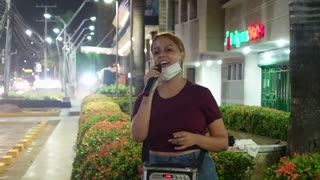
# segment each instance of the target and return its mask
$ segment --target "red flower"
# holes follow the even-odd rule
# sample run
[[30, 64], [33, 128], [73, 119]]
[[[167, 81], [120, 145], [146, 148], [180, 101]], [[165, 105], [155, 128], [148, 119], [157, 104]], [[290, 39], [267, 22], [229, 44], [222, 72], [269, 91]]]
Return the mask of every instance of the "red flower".
[[286, 158], [281, 158], [280, 160], [283, 164], [279, 169], [275, 170], [275, 173], [282, 175], [287, 175], [288, 177], [288, 179], [296, 179], [301, 175], [294, 173], [293, 173], [295, 166], [296, 165], [292, 162], [286, 161]]

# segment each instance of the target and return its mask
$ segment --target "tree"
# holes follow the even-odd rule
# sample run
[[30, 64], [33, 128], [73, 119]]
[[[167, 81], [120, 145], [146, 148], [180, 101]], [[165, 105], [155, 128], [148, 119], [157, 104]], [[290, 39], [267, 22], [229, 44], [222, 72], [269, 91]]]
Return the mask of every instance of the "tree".
[[320, 152], [320, 75], [319, 71], [320, 67], [320, 2], [317, 0], [289, 0], [290, 30], [290, 67], [291, 89], [292, 100], [291, 103], [291, 113], [289, 125], [288, 142], [288, 152], [290, 156], [295, 152], [305, 153], [310, 152]]
[[145, 64], [145, 60], [144, 45], [145, 38], [144, 17], [144, 11], [145, 1], [143, 0], [132, 0], [133, 16], [133, 34], [134, 40], [133, 45], [134, 67], [133, 65], [134, 73], [134, 81], [135, 91], [136, 95], [137, 95], [143, 91], [144, 85]]

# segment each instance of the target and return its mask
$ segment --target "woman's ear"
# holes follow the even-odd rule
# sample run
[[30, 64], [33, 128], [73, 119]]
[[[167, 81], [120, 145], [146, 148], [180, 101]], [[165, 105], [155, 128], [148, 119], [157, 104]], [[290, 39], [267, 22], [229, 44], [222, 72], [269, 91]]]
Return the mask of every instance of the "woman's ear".
[[182, 63], [185, 59], [185, 52], [181, 52], [180, 55], [180, 60]]

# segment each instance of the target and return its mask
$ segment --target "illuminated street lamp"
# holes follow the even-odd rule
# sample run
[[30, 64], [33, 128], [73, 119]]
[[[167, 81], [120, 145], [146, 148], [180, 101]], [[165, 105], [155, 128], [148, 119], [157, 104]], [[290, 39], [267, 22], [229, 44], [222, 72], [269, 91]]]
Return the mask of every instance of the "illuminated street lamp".
[[51, 17], [51, 15], [47, 13], [46, 12], [43, 16], [46, 18], [44, 19], [50, 19]]
[[56, 28], [54, 28], [53, 31], [56, 35], [57, 34], [60, 32], [60, 29]]
[[118, 40], [119, 42], [118, 36], [119, 32], [118, 34], [119, 24], [119, 12], [118, 1], [116, 0], [104, 0], [105, 3], [110, 3], [115, 2], [116, 6], [116, 75], [115, 79], [116, 79], [115, 83], [116, 87], [116, 96], [118, 96], [118, 75], [119, 77], [118, 63], [119, 59], [118, 61], [119, 56], [118, 51]]
[[95, 27], [91, 25], [91, 26], [84, 28], [82, 30], [79, 34], [77, 38], [74, 40], [74, 44], [77, 43], [77, 42], [81, 36], [84, 32], [84, 31], [89, 29], [91, 32], [95, 30]]
[[48, 44], [52, 44], [53, 40], [51, 37], [48, 37], [47, 36], [46, 41]]
[[24, 32], [29, 36], [32, 36], [32, 31], [28, 29]]
[[[45, 48], [44, 46], [44, 78], [46, 81], [47, 77], [47, 44], [44, 44]], [[45, 31], [44, 29], [45, 34], [44, 38], [47, 42], [47, 20], [51, 18], [51, 15], [47, 13], [46, 13], [43, 15], [45, 19]]]
[[[90, 20], [90, 21], [95, 22], [96, 21], [96, 17], [94, 16], [92, 17], [91, 17], [87, 19], [82, 20], [81, 24], [80, 24], [71, 37], [68, 42], [71, 41], [81, 28], [84, 23]], [[90, 27], [93, 28], [94, 31], [94, 26]]]

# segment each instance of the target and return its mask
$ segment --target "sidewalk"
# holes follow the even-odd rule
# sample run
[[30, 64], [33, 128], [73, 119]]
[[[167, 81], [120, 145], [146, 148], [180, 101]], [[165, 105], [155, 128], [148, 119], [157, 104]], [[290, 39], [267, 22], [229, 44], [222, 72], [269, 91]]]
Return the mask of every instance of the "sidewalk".
[[24, 180], [69, 180], [71, 176], [72, 170], [72, 165], [75, 154], [73, 147], [76, 143], [76, 139], [78, 130], [79, 116], [71, 116], [68, 114], [75, 114], [80, 111], [81, 100], [71, 99], [72, 108], [62, 109], [61, 110], [59, 118], [61, 120], [51, 135], [34, 161], [25, 174], [21, 179]]
[[32, 144], [27, 145], [27, 148], [20, 152], [17, 158], [13, 158], [13, 162], [5, 167], [6, 171], [0, 174], [0, 179], [11, 180], [69, 180], [72, 172], [72, 165], [75, 155], [73, 147], [76, 143], [78, 128], [80, 109], [82, 98], [78, 98], [76, 99], [70, 99], [72, 107], [70, 108], [64, 108], [60, 109], [60, 113], [56, 113], [56, 115], [49, 115], [45, 113], [41, 116], [31, 116], [27, 117], [19, 116], [4, 116], [0, 117], [0, 121], [2, 122], [2, 126], [0, 130], [0, 139], [3, 145], [0, 144], [0, 154], [3, 155], [24, 136], [28, 132], [38, 124], [43, 121], [47, 121], [48, 125], [42, 130], [32, 142]]

